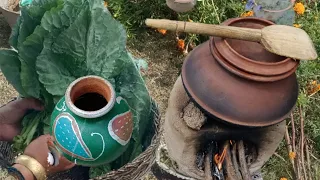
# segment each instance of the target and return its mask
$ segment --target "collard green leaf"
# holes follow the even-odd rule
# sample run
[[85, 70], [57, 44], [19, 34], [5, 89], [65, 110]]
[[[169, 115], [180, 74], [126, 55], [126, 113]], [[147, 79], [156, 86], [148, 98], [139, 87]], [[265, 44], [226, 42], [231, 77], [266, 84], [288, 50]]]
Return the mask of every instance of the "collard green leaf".
[[[27, 37], [33, 33], [35, 29], [41, 22], [41, 20], [45, 12], [50, 10], [52, 8], [62, 4], [63, 0], [33, 0], [32, 4], [30, 6], [26, 6], [22, 8], [21, 9], [21, 17], [20, 15], [21, 22], [19, 30], [18, 45], [20, 45], [25, 41]], [[19, 46], [17, 46], [18, 48], [19, 50]]]
[[90, 5], [91, 19], [90, 25], [88, 31], [88, 35], [87, 40], [88, 44], [86, 52], [87, 65], [90, 72], [94, 74], [99, 75], [107, 79], [112, 78], [118, 75], [124, 67], [126, 67], [130, 61], [127, 56], [126, 43], [126, 33], [124, 28], [119, 22], [115, 20], [112, 16], [103, 6], [101, 1], [89, 1]]
[[56, 1], [51, 0], [46, 1], [36, 0], [32, 5], [21, 8], [21, 15], [19, 19], [20, 23], [19, 32], [14, 32], [11, 40], [13, 46], [18, 50], [19, 54], [19, 58], [21, 62], [21, 78], [22, 86], [27, 94], [27, 96], [31, 96], [40, 99], [41, 97], [40, 92], [41, 86], [37, 77], [38, 77], [35, 68], [35, 62], [37, 57], [41, 51], [43, 47], [43, 37], [46, 33], [38, 26], [41, 22], [41, 18], [45, 12], [51, 8], [56, 5]]
[[18, 41], [19, 31], [21, 23], [21, 17], [18, 17], [17, 21], [13, 28], [9, 39], [9, 43], [13, 48], [17, 49]]
[[29, 14], [35, 19], [39, 20], [39, 22], [40, 22], [42, 18], [45, 13], [46, 12], [55, 7], [60, 6], [63, 4], [63, 0], [32, 0], [32, 4], [27, 8]]
[[22, 46], [20, 46], [19, 51], [19, 56], [21, 63], [22, 74], [21, 78], [23, 83], [22, 84], [28, 95], [40, 99], [40, 92], [41, 86], [38, 79], [38, 74], [36, 73], [35, 64], [37, 58], [43, 48], [43, 42], [44, 38], [47, 33], [41, 26], [37, 26], [35, 30], [31, 35], [27, 37]]
[[32, 97], [40, 99], [40, 86], [39, 81], [37, 78], [37, 74], [35, 70], [34, 72], [34, 68], [29, 67], [27, 63], [25, 61], [21, 61], [21, 75], [20, 73], [21, 82], [22, 86], [26, 93], [26, 97]]
[[25, 96], [26, 94], [22, 86], [22, 83], [20, 77], [20, 70], [21, 72], [20, 65], [21, 65], [20, 61], [18, 57], [18, 53], [16, 51], [12, 50], [8, 50], [2, 49], [0, 52], [0, 67], [2, 72], [6, 78], [7, 80], [15, 89], [20, 95]]
[[64, 65], [62, 60], [68, 60], [62, 55], [54, 54], [51, 50], [50, 48], [52, 43], [52, 39], [46, 39], [44, 48], [42, 52], [38, 57], [37, 62], [37, 72], [39, 76], [39, 81], [44, 85], [46, 89], [51, 95], [56, 96], [63, 96], [68, 86], [71, 82], [75, 80], [75, 79]]
[[36, 26], [40, 24], [40, 20], [38, 19], [33, 18], [28, 12], [26, 8], [21, 8], [21, 13], [20, 17], [21, 23], [20, 25], [18, 38], [17, 49], [19, 50], [22, 45], [22, 44], [26, 39], [28, 36], [32, 34]]
[[64, 31], [58, 36], [57, 36], [52, 45], [49, 50], [56, 54], [60, 54], [68, 58], [63, 59], [64, 65], [74, 77], [80, 77], [88, 74], [87, 71], [87, 59], [86, 52], [88, 47], [89, 49], [87, 38], [88, 27], [90, 22], [89, 19], [89, 7], [81, 9], [83, 10], [78, 14], [78, 18], [69, 26], [69, 28]]
[[143, 135], [143, 132], [145, 132], [146, 126], [148, 124], [149, 118], [151, 111], [151, 98], [141, 75], [135, 64], [131, 55], [127, 54], [128, 62], [130, 63], [126, 68], [122, 70], [120, 75], [117, 77], [116, 88], [119, 92], [118, 93], [126, 99], [133, 113], [134, 119], [135, 119], [134, 123], [134, 132], [133, 137], [136, 141], [140, 141]]

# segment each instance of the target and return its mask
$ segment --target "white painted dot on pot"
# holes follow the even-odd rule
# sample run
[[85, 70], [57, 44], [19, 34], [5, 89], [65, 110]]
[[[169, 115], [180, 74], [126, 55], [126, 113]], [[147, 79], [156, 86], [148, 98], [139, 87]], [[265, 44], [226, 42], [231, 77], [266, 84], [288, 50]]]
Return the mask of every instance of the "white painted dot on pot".
[[54, 165], [54, 159], [53, 155], [49, 152], [48, 151], [47, 163], [48, 161], [49, 165], [52, 165], [50, 166]]

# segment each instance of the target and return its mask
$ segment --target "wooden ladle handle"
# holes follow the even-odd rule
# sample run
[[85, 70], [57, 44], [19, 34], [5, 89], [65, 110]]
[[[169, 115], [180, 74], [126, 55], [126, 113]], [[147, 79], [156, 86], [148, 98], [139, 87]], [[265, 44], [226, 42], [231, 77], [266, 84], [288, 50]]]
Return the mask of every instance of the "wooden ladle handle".
[[235, 39], [250, 41], [256, 42], [260, 42], [261, 38], [261, 30], [259, 29], [242, 28], [238, 27], [230, 26], [216, 25], [200, 23], [177, 21], [162, 19], [147, 19], [145, 22], [147, 26], [154, 28], [160, 29], [164, 29], [172, 31], [185, 32], [187, 33], [200, 34], [219, 37]]

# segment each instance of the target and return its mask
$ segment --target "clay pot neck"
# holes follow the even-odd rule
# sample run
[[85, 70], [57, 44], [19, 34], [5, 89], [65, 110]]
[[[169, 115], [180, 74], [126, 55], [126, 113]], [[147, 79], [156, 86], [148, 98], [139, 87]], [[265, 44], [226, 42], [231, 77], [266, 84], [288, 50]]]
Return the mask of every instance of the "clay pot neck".
[[111, 110], [114, 105], [115, 101], [115, 92], [111, 84], [106, 80], [100, 77], [96, 76], [86, 76], [78, 79], [72, 82], [67, 89], [65, 94], [66, 104], [71, 111], [75, 114], [81, 117], [86, 118], [97, 118], [102, 116], [106, 114]]

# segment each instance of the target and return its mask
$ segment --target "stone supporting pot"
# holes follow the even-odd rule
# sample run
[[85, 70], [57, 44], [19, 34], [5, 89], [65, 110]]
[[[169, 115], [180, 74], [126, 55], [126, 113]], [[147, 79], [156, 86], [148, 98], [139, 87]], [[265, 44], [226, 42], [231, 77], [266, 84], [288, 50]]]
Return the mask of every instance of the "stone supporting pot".
[[105, 79], [95, 76], [87, 76], [78, 79], [71, 83], [66, 91], [65, 95], [57, 104], [51, 118], [51, 133], [55, 140], [55, 147], [62, 155], [70, 161], [83, 166], [97, 166], [111, 162], [117, 158], [127, 149], [133, 130], [133, 123], [132, 114], [126, 101], [122, 97], [117, 96], [111, 84]]

